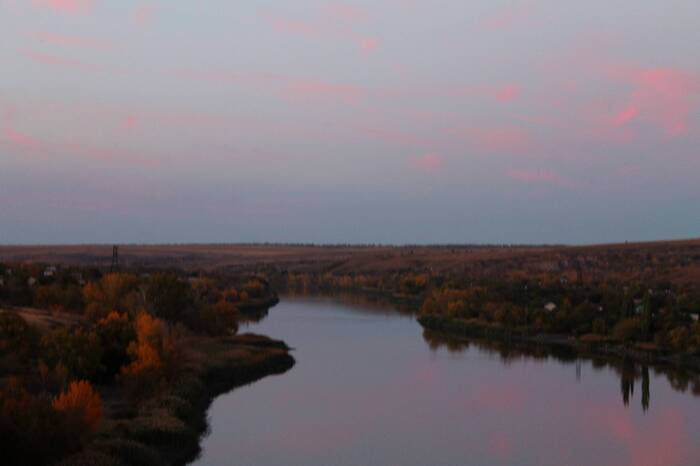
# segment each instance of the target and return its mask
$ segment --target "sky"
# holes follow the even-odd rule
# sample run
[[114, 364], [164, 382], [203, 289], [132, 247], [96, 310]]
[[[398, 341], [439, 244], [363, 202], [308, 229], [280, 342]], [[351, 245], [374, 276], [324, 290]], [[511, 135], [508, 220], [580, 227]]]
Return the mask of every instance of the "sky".
[[0, 244], [230, 242], [402, 243], [590, 243], [699, 237], [700, 227], [700, 3], [696, 0], [637, 0], [566, 2], [559, 0], [363, 0], [359, 1], [273, 0], [234, 2], [227, 0], [0, 0]]

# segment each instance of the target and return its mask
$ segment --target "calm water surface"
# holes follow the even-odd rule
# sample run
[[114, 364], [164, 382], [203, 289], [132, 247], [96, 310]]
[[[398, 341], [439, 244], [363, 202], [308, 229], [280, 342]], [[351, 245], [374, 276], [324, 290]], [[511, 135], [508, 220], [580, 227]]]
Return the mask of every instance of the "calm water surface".
[[217, 398], [209, 410], [211, 433], [204, 441], [202, 455], [194, 464], [211, 466], [252, 465], [508, 465], [700, 466], [700, 397], [700, 386], [682, 374], [663, 374], [652, 369], [618, 362], [613, 365], [551, 354], [533, 348], [517, 349], [450, 342], [424, 332], [412, 317], [369, 306], [350, 305], [323, 299], [284, 299], [261, 322], [242, 329], [282, 339], [295, 349], [296, 366], [283, 375], [270, 377]]

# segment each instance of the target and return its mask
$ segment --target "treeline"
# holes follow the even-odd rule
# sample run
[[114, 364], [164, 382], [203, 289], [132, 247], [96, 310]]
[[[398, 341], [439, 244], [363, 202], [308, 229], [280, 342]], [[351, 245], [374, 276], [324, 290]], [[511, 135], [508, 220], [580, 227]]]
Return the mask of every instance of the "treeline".
[[[131, 410], [138, 410], [139, 404], [171, 389], [187, 372], [186, 341], [192, 335], [233, 335], [238, 329], [239, 307], [272, 293], [266, 281], [256, 277], [237, 281], [229, 277], [181, 276], [171, 273], [136, 274], [126, 273], [103, 274], [97, 271], [14, 265], [0, 265], [0, 335], [0, 437], [3, 464], [42, 465], [51, 464], [80, 449], [95, 438], [104, 414], [102, 391], [118, 391]], [[25, 306], [50, 310], [47, 327], [30, 324], [34, 311]]]
[[320, 274], [308, 273], [287, 273], [275, 276], [275, 284], [282, 290], [299, 293], [329, 293], [343, 291], [382, 293], [395, 296], [419, 297], [425, 292], [430, 282], [429, 274], [405, 273], [381, 274], [374, 275], [362, 274], [344, 274], [340, 275], [329, 273]]
[[700, 294], [695, 286], [677, 287], [669, 283], [656, 284], [604, 282], [582, 284], [559, 282], [544, 283], [524, 280], [463, 283], [453, 282], [432, 289], [421, 307], [421, 314], [468, 322], [474, 325], [495, 326], [506, 329], [519, 330], [529, 334], [562, 334], [590, 341], [611, 341], [627, 344], [637, 344], [649, 349], [658, 349], [680, 353], [697, 353], [700, 348], [700, 324], [697, 317], [700, 312]]
[[335, 293], [340, 292], [373, 293], [393, 297], [412, 298], [423, 316], [437, 316], [446, 320], [469, 322], [470, 326], [478, 326], [517, 331], [523, 334], [551, 334], [571, 336], [593, 342], [614, 342], [677, 353], [697, 353], [700, 348], [700, 284], [691, 283], [680, 284], [662, 281], [579, 280], [565, 275], [545, 274], [532, 279], [504, 277], [479, 279], [463, 274], [446, 275], [405, 271], [396, 273], [376, 274], [289, 273], [275, 275], [276, 285], [287, 292], [304, 293]]

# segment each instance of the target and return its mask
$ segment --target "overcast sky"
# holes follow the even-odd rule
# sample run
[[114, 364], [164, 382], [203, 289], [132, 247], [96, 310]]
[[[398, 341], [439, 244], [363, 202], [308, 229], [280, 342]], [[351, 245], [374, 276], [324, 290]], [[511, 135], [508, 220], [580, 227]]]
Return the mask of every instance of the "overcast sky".
[[244, 241], [402, 243], [588, 243], [700, 236], [700, 2], [696, 0], [590, 0], [583, 2], [552, 0], [365, 0], [361, 1], [267, 0], [236, 2], [228, 0], [0, 0], [0, 243], [225, 242]]

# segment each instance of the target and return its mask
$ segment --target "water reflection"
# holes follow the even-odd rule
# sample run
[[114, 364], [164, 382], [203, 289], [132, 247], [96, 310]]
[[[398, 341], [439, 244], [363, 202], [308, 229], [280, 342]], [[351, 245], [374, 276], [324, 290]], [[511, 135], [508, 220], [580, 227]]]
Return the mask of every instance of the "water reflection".
[[285, 299], [262, 320], [245, 330], [281, 339], [295, 349], [296, 366], [282, 376], [269, 377], [216, 399], [210, 410], [211, 433], [205, 440], [197, 466], [224, 466], [234, 463], [240, 466], [354, 466], [360, 464], [416, 466], [432, 465], [517, 466], [697, 466], [700, 462], [700, 404], [695, 397], [681, 392], [700, 387], [692, 374], [601, 359], [581, 359], [569, 349], [449, 340], [423, 331], [411, 315], [395, 313], [388, 306], [359, 304], [357, 300]]
[[414, 316], [418, 309], [418, 305], [414, 302], [410, 302], [403, 300], [398, 300], [379, 293], [370, 293], [336, 292], [323, 294], [315, 293], [310, 294], [297, 292], [289, 292], [283, 296], [283, 299], [303, 299], [323, 303], [322, 302], [340, 304], [363, 314], [373, 314], [387, 316], [405, 315], [406, 316]]
[[[465, 352], [473, 347], [484, 353], [497, 356], [501, 363], [507, 366], [527, 359], [544, 361], [553, 360], [565, 365], [574, 365], [576, 379], [581, 383], [581, 361], [586, 360], [591, 361], [592, 367], [597, 370], [608, 368], [619, 376], [621, 396], [624, 405], [628, 406], [634, 395], [635, 385], [641, 385], [641, 406], [645, 413], [650, 407], [650, 366], [627, 359], [596, 357], [583, 357], [571, 348], [533, 343], [505, 343], [500, 341], [458, 338], [428, 330], [423, 330], [423, 338], [433, 352], [443, 348], [454, 354]], [[696, 396], [700, 396], [700, 376], [690, 371], [668, 366], [658, 366], [651, 368], [655, 375], [665, 376], [672, 388], [683, 393], [689, 392]]]

